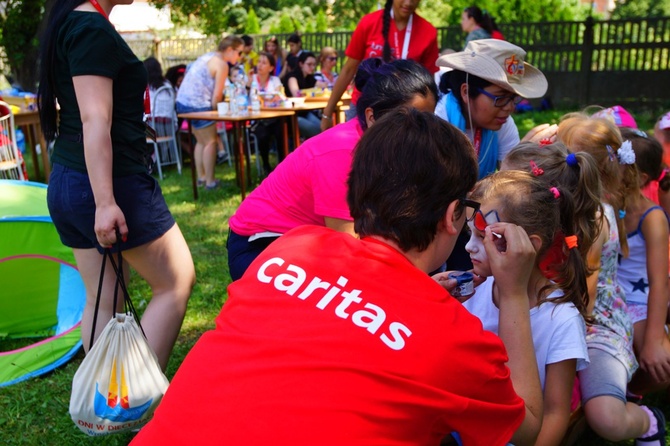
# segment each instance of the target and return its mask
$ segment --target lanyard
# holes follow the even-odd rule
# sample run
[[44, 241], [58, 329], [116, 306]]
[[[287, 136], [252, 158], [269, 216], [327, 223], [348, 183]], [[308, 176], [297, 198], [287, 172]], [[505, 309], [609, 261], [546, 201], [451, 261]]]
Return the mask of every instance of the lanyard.
[[269, 75], [264, 85], [261, 85], [260, 79], [258, 75], [256, 74], [254, 75], [259, 86], [259, 92], [267, 92], [267, 87], [268, 87], [271, 75]]
[[481, 128], [477, 128], [474, 132], [473, 139], [473, 145], [476, 152], [476, 155], [479, 157], [481, 143], [482, 137], [482, 130]]
[[89, 1], [100, 14], [107, 19], [109, 19], [108, 16], [97, 0], [89, 0]]
[[[403, 46], [400, 58], [403, 59], [407, 59], [411, 37], [412, 28], [413, 22], [413, 13], [409, 18], [407, 25], [406, 24]], [[398, 31], [396, 26], [395, 37], [395, 46], [397, 52], [399, 45], [398, 36]], [[394, 18], [394, 14], [391, 8], [391, 18]]]

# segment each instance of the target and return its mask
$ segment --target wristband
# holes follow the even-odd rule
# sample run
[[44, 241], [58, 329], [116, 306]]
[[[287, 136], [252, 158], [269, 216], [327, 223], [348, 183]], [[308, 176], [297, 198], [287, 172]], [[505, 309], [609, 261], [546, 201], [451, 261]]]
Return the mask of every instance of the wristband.
[[322, 119], [328, 120], [331, 121], [334, 119], [332, 117], [325, 114], [322, 114], [321, 120]]

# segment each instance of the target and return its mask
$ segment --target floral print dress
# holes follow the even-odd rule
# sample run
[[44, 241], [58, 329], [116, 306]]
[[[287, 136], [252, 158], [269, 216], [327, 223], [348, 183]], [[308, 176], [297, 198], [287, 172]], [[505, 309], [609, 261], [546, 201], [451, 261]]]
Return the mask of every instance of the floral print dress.
[[620, 251], [619, 237], [613, 208], [607, 204], [603, 204], [604, 214], [609, 224], [609, 237], [602, 249], [600, 270], [598, 277], [596, 300], [593, 313], [593, 323], [588, 325], [586, 339], [588, 347], [598, 349], [607, 352], [616, 358], [626, 367], [629, 381], [638, 366], [632, 347], [633, 335], [633, 328], [632, 323], [627, 313], [625, 295], [617, 280], [618, 258]]

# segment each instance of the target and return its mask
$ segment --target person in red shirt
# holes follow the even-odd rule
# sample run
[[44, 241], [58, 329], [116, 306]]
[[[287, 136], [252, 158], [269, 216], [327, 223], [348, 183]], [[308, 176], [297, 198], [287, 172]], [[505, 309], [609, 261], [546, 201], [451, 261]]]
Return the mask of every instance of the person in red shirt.
[[[327, 105], [323, 111], [321, 126], [323, 131], [333, 126], [332, 117], [338, 103], [353, 79], [360, 63], [363, 59], [378, 57], [387, 62], [396, 59], [411, 59], [420, 63], [432, 73], [438, 72], [435, 63], [439, 55], [436, 28], [415, 12], [421, 0], [386, 0], [384, 9], [368, 14], [361, 19], [353, 33], [345, 53], [347, 59], [334, 85]], [[352, 95], [351, 107], [347, 114], [348, 120], [355, 116], [355, 106], [360, 92], [355, 90]]]
[[505, 237], [507, 250], [499, 253], [489, 229], [483, 242], [493, 269], [500, 274], [500, 338], [489, 332], [449, 292], [428, 275], [447, 257], [465, 221], [474, 217], [478, 204], [464, 198], [477, 179], [477, 163], [473, 148], [462, 133], [430, 112], [401, 107], [379, 119], [362, 137], [355, 153], [348, 183], [348, 201], [359, 238], [324, 227], [303, 225], [281, 236], [256, 258], [241, 278], [228, 287], [228, 299], [216, 321], [216, 328], [204, 334], [182, 363], [153, 418], [133, 440], [132, 445], [361, 445], [436, 445], [450, 433], [457, 431], [465, 445], [534, 444], [542, 417], [541, 390], [531, 337], [527, 289], [529, 272], [535, 252], [525, 231], [512, 223], [497, 223], [490, 228]]

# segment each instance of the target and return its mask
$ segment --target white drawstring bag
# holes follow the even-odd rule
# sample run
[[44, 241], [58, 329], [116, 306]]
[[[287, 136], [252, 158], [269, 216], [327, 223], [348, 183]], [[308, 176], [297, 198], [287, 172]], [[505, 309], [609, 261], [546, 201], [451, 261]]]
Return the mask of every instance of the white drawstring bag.
[[71, 416], [76, 426], [85, 433], [91, 436], [98, 436], [130, 430], [138, 429], [150, 419], [168, 387], [168, 381], [161, 369], [155, 354], [148, 344], [140, 325], [138, 325], [136, 314], [123, 280], [122, 263], [120, 252], [118, 266], [114, 263], [111, 252], [106, 248], [104, 255], [91, 336], [92, 343], [100, 299], [105, 262], [108, 256], [117, 274], [117, 291], [119, 286], [123, 289], [125, 313], [117, 313], [109, 322], [82, 362], [73, 379], [69, 410]]

